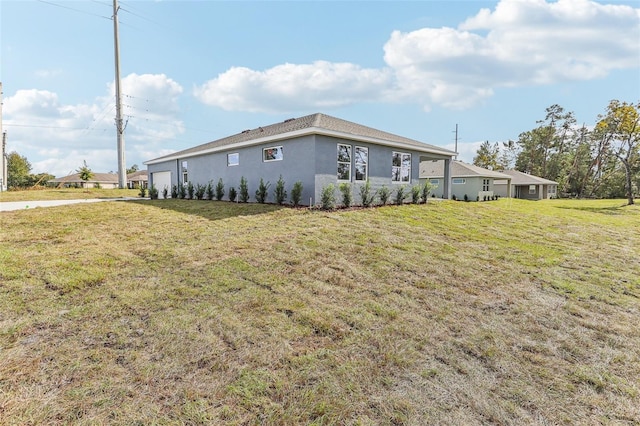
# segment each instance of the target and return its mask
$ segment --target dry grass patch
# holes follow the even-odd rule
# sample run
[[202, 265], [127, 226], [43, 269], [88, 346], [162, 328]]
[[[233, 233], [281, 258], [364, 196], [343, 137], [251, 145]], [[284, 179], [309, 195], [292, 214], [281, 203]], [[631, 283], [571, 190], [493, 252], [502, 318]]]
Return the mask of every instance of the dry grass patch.
[[208, 201], [162, 200], [78, 205], [1, 214], [0, 273], [0, 417], [10, 424], [150, 424], [509, 424], [538, 423], [632, 424], [640, 418], [640, 332], [637, 326], [640, 302], [640, 210], [614, 201], [589, 202], [555, 201], [534, 203], [510, 200], [488, 203], [443, 203], [327, 213]]

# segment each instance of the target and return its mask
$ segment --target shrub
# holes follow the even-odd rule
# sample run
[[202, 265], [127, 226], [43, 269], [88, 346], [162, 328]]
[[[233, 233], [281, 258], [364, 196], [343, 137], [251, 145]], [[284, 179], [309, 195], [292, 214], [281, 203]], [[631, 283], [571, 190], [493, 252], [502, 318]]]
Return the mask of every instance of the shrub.
[[154, 200], [158, 198], [158, 191], [154, 184], [149, 189], [149, 197]]
[[280, 205], [284, 204], [285, 201], [287, 196], [287, 192], [285, 189], [285, 183], [282, 177], [282, 175], [280, 175], [279, 179], [276, 184], [274, 191], [274, 197], [277, 204]]
[[173, 185], [171, 189], [171, 197], [175, 199], [179, 198], [178, 197], [178, 185]]
[[139, 195], [141, 198], [145, 198], [146, 194], [146, 189], [145, 187], [141, 185], [139, 188]]
[[422, 186], [418, 185], [414, 185], [411, 189], [411, 193], [412, 201], [413, 204], [419, 204], [421, 199]]
[[464, 201], [467, 202], [469, 201], [469, 198], [467, 194], [464, 194]]
[[162, 192], [164, 200], [168, 198], [168, 194], [169, 190], [167, 186], [165, 184], [165, 187], [164, 187]]
[[321, 205], [322, 209], [327, 210], [331, 210], [335, 208], [336, 201], [335, 192], [335, 186], [331, 183], [326, 186], [322, 188], [321, 195]]
[[187, 184], [187, 194], [189, 199], [194, 199], [194, 191], [195, 189], [193, 184], [190, 180]]
[[224, 190], [224, 186], [222, 178], [219, 178], [215, 190], [215, 194], [216, 200], [221, 201], [224, 196], [225, 191]]
[[230, 187], [232, 188], [229, 188], [229, 199], [232, 203], [233, 202], [236, 200], [237, 192], [235, 188], [234, 187]]
[[480, 201], [480, 197], [478, 195], [476, 198], [477, 203], [478, 202]]
[[395, 198], [395, 203], [398, 205], [402, 205], [407, 196], [405, 192], [406, 187], [403, 185], [397, 188], [397, 190]]
[[455, 201], [457, 201], [457, 198], [455, 194], [452, 195], [452, 200]]
[[206, 186], [199, 183], [198, 183], [195, 188], [195, 195], [198, 200], [202, 200], [204, 197], [206, 190]]
[[342, 183], [339, 185], [339, 189], [342, 194], [342, 203], [344, 207], [350, 207], [352, 203], [352, 189], [350, 184], [348, 183]]
[[179, 184], [178, 187], [178, 197], [176, 198], [182, 199], [186, 198], [186, 189], [184, 184]]
[[209, 181], [206, 186], [205, 195], [206, 193], [206, 198], [209, 200], [213, 200], [214, 196], [214, 189], [212, 183], [212, 181]]
[[265, 183], [263, 179], [261, 177], [260, 182], [258, 188], [255, 193], [256, 200], [260, 203], [265, 203], [268, 193], [268, 188], [270, 187], [270, 183], [268, 182]]
[[383, 206], [386, 205], [389, 199], [391, 192], [387, 187], [383, 185], [378, 192], [378, 194], [380, 201]]
[[[423, 186], [422, 187], [422, 199], [423, 203], [427, 203], [427, 202], [432, 186], [429, 182], [425, 182]], [[432, 197], [435, 197], [435, 194], [432, 194]]]
[[294, 207], [298, 207], [301, 201], [301, 198], [303, 190], [303, 185], [301, 181], [298, 181], [294, 183], [294, 184], [291, 191], [291, 202]]
[[95, 182], [94, 187], [94, 188], [99, 189], [103, 188], [102, 187], [100, 183], [99, 182]]
[[369, 207], [373, 204], [375, 197], [377, 191], [372, 194], [371, 189], [370, 181], [368, 179], [365, 184], [361, 186], [359, 190], [361, 199], [362, 207]]
[[246, 178], [243, 175], [241, 178], [239, 192], [239, 201], [243, 202], [244, 203], [248, 202], [249, 198], [249, 193], [248, 186]]

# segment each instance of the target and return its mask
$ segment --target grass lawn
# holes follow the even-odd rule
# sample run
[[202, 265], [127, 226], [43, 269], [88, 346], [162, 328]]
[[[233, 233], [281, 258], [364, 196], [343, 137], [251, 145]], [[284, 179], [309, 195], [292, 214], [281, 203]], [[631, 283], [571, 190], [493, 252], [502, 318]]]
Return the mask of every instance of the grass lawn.
[[640, 412], [640, 208], [620, 201], [525, 201], [504, 199], [487, 203], [433, 202], [425, 205], [328, 212], [207, 201], [165, 200], [97, 203], [0, 213], [0, 424], [359, 424], [363, 425], [486, 424], [639, 424]]
[[52, 188], [50, 189], [42, 189], [22, 191], [8, 191], [0, 192], [0, 202], [29, 201], [52, 200], [86, 199], [105, 198], [139, 197], [139, 190], [135, 189], [101, 189], [91, 188], [87, 189], [75, 188]]

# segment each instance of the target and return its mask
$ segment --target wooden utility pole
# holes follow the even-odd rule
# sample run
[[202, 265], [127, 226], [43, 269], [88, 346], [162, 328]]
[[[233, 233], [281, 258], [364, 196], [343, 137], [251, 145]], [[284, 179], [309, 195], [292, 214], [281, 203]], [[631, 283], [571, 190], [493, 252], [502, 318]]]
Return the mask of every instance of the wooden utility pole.
[[118, 163], [118, 176], [119, 188], [126, 188], [127, 178], [126, 174], [125, 151], [124, 133], [125, 127], [122, 117], [121, 89], [120, 84], [119, 36], [118, 15], [119, 6], [117, 0], [113, 0], [114, 41], [115, 63], [115, 85], [116, 107], [116, 117], [117, 141]]
[[8, 155], [6, 151], [7, 133], [3, 131], [2, 122], [2, 82], [0, 82], [0, 133], [2, 136], [2, 148], [0, 161], [1, 167], [0, 174], [1, 172], [0, 181], [0, 191], [4, 191], [8, 189], [8, 185], [7, 181], [8, 177]]
[[457, 159], [458, 143], [458, 125], [456, 122], [455, 133], [455, 146], [454, 150], [456, 153], [454, 159]]

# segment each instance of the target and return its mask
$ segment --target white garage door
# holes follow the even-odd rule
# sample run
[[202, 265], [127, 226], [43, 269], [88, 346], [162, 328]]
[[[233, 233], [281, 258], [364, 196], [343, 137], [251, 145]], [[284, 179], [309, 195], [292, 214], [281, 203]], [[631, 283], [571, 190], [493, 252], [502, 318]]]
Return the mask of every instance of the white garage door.
[[165, 187], [168, 189], [168, 193], [171, 193], [171, 171], [166, 171], [164, 172], [154, 172], [152, 175], [152, 180], [155, 187], [158, 191], [158, 197], [163, 199], [163, 191]]

